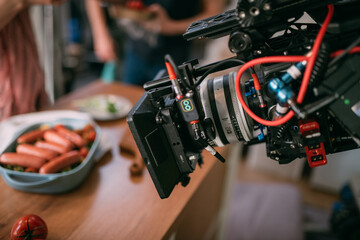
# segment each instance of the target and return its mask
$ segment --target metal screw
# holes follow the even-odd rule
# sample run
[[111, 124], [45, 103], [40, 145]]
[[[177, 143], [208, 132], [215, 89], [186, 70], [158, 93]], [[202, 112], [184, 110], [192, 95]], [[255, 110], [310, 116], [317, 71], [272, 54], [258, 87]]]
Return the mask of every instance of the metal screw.
[[161, 124], [163, 123], [163, 120], [161, 116], [159, 115], [158, 115], [155, 117], [156, 123]]
[[270, 4], [266, 3], [265, 5], [264, 3], [263, 10], [265, 11], [269, 11], [271, 9]]
[[300, 147], [304, 146], [300, 143], [297, 145]]
[[293, 149], [296, 147], [294, 146], [296, 145], [292, 144], [289, 146]]
[[193, 92], [191, 90], [185, 94], [187, 96], [185, 97], [189, 97], [193, 96]]
[[257, 7], [253, 7], [249, 9], [251, 10], [249, 11], [252, 16], [258, 16], [260, 13], [259, 9]]
[[191, 161], [197, 160], [196, 159], [195, 155], [190, 155], [189, 158], [190, 162]]
[[246, 17], [246, 15], [244, 11], [241, 11], [239, 14], [240, 19], [242, 19]]

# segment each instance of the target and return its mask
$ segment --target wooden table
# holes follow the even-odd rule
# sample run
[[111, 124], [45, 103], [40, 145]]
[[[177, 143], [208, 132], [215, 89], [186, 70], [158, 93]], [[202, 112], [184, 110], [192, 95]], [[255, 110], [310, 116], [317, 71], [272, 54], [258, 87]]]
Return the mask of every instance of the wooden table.
[[[191, 174], [191, 181], [186, 188], [178, 185], [168, 199], [162, 200], [159, 197], [146, 169], [142, 177], [130, 178], [129, 167], [132, 161], [125, 158], [120, 154], [119, 143], [123, 134], [127, 127], [125, 119], [109, 122], [99, 122], [103, 132], [111, 133], [112, 151], [103, 157], [101, 161], [97, 163], [83, 184], [75, 190], [64, 194], [54, 195], [27, 193], [16, 190], [7, 185], [1, 178], [0, 183], [0, 239], [9, 239], [12, 224], [20, 217], [27, 214], [35, 214], [40, 216], [46, 221], [49, 230], [48, 239], [167, 239], [176, 231], [176, 238], [183, 239], [202, 239], [208, 232], [209, 226], [215, 221], [220, 204], [222, 186], [224, 182], [225, 166], [209, 155], [204, 153], [205, 165]], [[118, 83], [106, 84], [100, 81], [96, 81], [81, 89], [59, 99], [52, 109], [72, 109], [71, 102], [75, 99], [103, 93], [116, 94], [129, 98], [134, 104], [144, 91], [140, 88], [125, 86]]]

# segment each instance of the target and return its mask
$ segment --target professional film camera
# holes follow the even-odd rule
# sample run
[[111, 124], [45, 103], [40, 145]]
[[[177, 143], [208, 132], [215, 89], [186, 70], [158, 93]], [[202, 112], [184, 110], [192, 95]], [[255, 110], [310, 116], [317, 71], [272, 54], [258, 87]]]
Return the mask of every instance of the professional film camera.
[[[185, 187], [190, 179], [188, 175], [195, 170], [197, 164], [202, 165], [201, 153], [204, 148], [224, 163], [224, 159], [213, 147], [241, 141], [248, 145], [266, 142], [267, 155], [281, 164], [289, 163], [295, 159], [306, 157], [311, 168], [326, 164], [326, 155], [360, 147], [360, 53], [360, 0], [239, 0], [235, 9], [191, 24], [183, 36], [188, 40], [203, 38], [216, 38], [229, 36], [229, 48], [234, 57], [200, 67], [196, 59], [177, 66], [169, 55], [165, 56], [167, 75], [143, 85], [146, 91], [130, 112], [127, 119], [130, 128], [160, 197], [165, 198], [170, 195], [175, 185], [181, 182]], [[207, 78], [209, 74], [228, 69], [226, 74], [211, 78]], [[298, 20], [305, 15], [313, 21], [302, 23]]]

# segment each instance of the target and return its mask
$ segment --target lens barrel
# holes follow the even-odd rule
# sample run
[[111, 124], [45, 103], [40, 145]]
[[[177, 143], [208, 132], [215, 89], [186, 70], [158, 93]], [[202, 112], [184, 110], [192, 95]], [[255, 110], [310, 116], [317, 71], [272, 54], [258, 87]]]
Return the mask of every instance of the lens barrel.
[[[219, 146], [223, 146], [227, 144], [243, 141], [250, 141], [252, 138], [253, 121], [246, 113], [242, 107], [236, 95], [235, 84], [236, 72], [230, 72], [229, 74], [217, 77], [212, 79], [208, 79], [201, 83], [200, 88], [200, 96], [205, 115], [205, 119], [211, 119], [216, 129], [216, 136], [213, 142], [214, 145]], [[249, 80], [252, 76], [247, 72], [243, 74], [241, 81], [241, 89], [244, 89], [244, 82]], [[243, 91], [243, 96], [246, 102], [246, 99]]]

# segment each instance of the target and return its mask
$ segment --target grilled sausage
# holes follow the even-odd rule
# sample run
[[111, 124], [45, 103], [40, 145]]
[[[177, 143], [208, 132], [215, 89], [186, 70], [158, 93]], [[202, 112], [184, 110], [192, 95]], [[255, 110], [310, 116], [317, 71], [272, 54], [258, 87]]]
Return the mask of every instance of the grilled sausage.
[[70, 150], [74, 148], [74, 147], [70, 140], [67, 139], [58, 134], [57, 132], [53, 131], [46, 131], [44, 134], [44, 139], [49, 142], [55, 143], [61, 145], [67, 149], [68, 150]]
[[57, 156], [58, 154], [55, 152], [51, 150], [41, 148], [28, 144], [21, 144], [17, 146], [16, 151], [18, 153], [26, 154], [30, 155], [35, 156], [49, 160]]
[[79, 148], [83, 147], [85, 144], [85, 142], [83, 138], [78, 134], [70, 130], [63, 126], [59, 126], [56, 128], [56, 132], [60, 134], [62, 136], [69, 140], [75, 145]]
[[43, 149], [46, 149], [54, 151], [60, 154], [62, 154], [68, 152], [68, 149], [63, 146], [59, 144], [54, 143], [45, 141], [37, 141], [35, 144], [35, 146]]
[[79, 151], [72, 151], [64, 154], [51, 160], [47, 163], [42, 166], [39, 170], [39, 173], [42, 174], [55, 173], [78, 162], [81, 160], [81, 155]]
[[44, 131], [39, 129], [35, 129], [37, 130], [34, 130], [24, 134], [17, 139], [17, 143], [31, 143], [37, 140], [42, 138], [44, 134]]
[[46, 160], [46, 159], [40, 157], [24, 154], [10, 152], [8, 153], [3, 153], [0, 157], [0, 162], [4, 164], [7, 164], [19, 166], [33, 168], [38, 169], [45, 164]]

